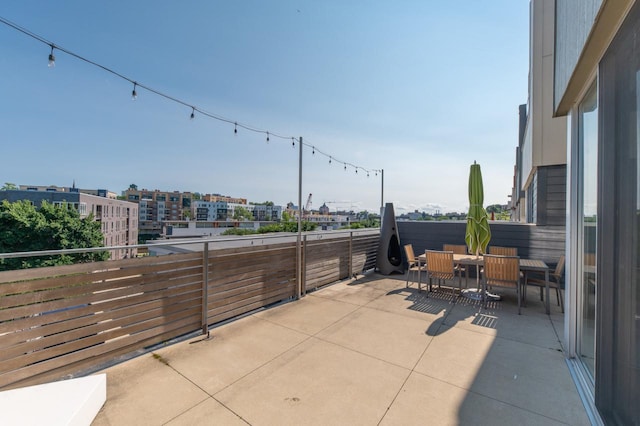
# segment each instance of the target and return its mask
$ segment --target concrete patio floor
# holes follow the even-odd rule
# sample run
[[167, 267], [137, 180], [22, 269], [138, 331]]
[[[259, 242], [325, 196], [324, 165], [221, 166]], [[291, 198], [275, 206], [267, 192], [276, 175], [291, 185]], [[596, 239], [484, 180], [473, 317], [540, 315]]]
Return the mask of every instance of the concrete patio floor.
[[338, 283], [308, 294], [299, 301], [279, 305], [212, 329], [210, 341], [198, 337], [158, 349], [100, 372], [107, 374], [107, 400], [93, 425], [187, 425], [204, 424], [227, 425], [456, 425], [495, 425], [499, 424], [544, 425], [558, 424], [589, 425], [589, 421], [567, 367], [558, 335], [562, 336], [563, 318], [552, 292], [552, 315], [546, 315], [536, 289], [529, 292], [529, 304], [518, 317], [515, 293], [503, 293], [504, 299], [483, 310], [478, 302], [455, 296], [448, 287], [429, 294], [405, 287], [404, 277], [373, 274], [355, 280]]

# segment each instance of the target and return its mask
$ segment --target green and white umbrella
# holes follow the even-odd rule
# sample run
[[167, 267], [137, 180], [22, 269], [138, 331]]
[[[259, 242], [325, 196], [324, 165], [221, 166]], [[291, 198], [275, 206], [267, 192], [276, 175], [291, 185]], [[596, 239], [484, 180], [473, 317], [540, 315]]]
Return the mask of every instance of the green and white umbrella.
[[488, 222], [487, 214], [483, 206], [484, 197], [483, 192], [483, 185], [480, 165], [475, 163], [470, 167], [469, 184], [469, 199], [470, 205], [467, 220], [465, 239], [467, 245], [470, 253], [477, 255], [486, 253], [487, 246], [491, 238], [491, 233]]

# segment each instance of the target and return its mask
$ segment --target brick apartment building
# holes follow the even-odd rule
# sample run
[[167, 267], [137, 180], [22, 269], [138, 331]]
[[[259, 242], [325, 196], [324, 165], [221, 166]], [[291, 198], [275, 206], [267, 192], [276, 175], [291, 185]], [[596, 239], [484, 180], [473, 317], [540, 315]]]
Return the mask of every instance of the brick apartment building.
[[183, 192], [175, 191], [171, 192], [156, 190], [151, 191], [146, 189], [141, 190], [129, 188], [123, 192], [124, 199], [130, 202], [138, 204], [139, 210], [139, 226], [138, 230], [140, 235], [161, 235], [164, 221], [188, 220], [191, 215], [191, 205], [194, 195], [190, 192]]
[[[116, 199], [115, 193], [105, 190], [84, 190], [73, 187], [39, 186], [20, 185], [19, 189], [13, 190], [0, 191], [0, 200], [7, 200], [11, 202], [26, 200], [38, 206], [44, 201], [61, 206], [65, 203], [78, 211], [82, 219], [92, 214], [96, 221], [100, 222], [104, 246], [124, 246], [138, 244], [138, 206], [133, 203]], [[119, 249], [111, 251], [111, 259], [115, 260], [137, 255], [137, 249]]]

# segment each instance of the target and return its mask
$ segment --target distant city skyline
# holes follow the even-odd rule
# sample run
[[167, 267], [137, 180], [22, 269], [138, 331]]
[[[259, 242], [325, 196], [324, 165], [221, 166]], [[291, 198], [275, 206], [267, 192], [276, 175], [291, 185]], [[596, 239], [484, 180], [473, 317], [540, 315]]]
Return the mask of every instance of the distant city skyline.
[[[0, 118], [8, 161], [0, 172], [0, 181], [29, 184], [89, 187], [120, 192], [134, 182], [139, 188], [218, 193], [278, 203], [298, 202], [298, 149], [289, 141], [273, 137], [273, 133], [303, 138], [308, 145], [303, 152], [303, 200], [313, 192], [315, 207], [339, 199], [359, 210], [379, 211], [381, 195], [380, 175], [362, 173], [342, 163], [385, 172], [384, 202], [393, 202], [397, 213], [419, 211], [463, 212], [468, 208], [467, 185], [469, 167], [475, 159], [482, 167], [485, 184], [485, 204], [506, 204], [511, 190], [518, 134], [518, 105], [527, 102], [528, 44], [528, 1], [463, 2], [455, 4], [413, 1], [400, 5], [377, 1], [358, 3], [295, 1], [200, 4], [190, 8], [175, 4], [109, 2], [93, 4], [73, 0], [62, 5], [29, 0], [4, 4], [1, 16], [69, 50], [140, 82], [232, 122], [219, 122], [192, 111], [138, 87], [136, 101], [131, 101], [132, 84], [57, 50], [54, 69], [47, 68], [48, 46], [0, 24], [0, 39], [3, 43]], [[234, 121], [273, 132], [268, 143], [265, 136], [240, 128], [234, 133]], [[315, 149], [334, 157], [331, 163]]]

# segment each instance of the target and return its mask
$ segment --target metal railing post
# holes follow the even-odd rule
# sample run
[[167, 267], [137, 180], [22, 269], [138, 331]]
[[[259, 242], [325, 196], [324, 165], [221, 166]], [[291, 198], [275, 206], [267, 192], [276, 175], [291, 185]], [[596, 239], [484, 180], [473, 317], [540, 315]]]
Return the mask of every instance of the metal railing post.
[[208, 327], [208, 302], [209, 260], [209, 242], [204, 242], [203, 256], [202, 297], [202, 314], [201, 319], [202, 333], [207, 335], [207, 339], [211, 336]]
[[304, 235], [303, 240], [303, 244], [302, 249], [303, 247], [302, 256], [302, 296], [306, 295], [306, 287], [307, 265], [307, 235]]
[[349, 276], [350, 278], [356, 275], [354, 273], [353, 270], [353, 231], [350, 232], [349, 245]]
[[296, 246], [296, 299], [300, 299], [302, 292], [302, 247], [301, 249], [302, 219], [303, 212], [302, 203], [302, 172], [303, 138], [299, 137], [299, 165], [298, 188], [298, 224]]

